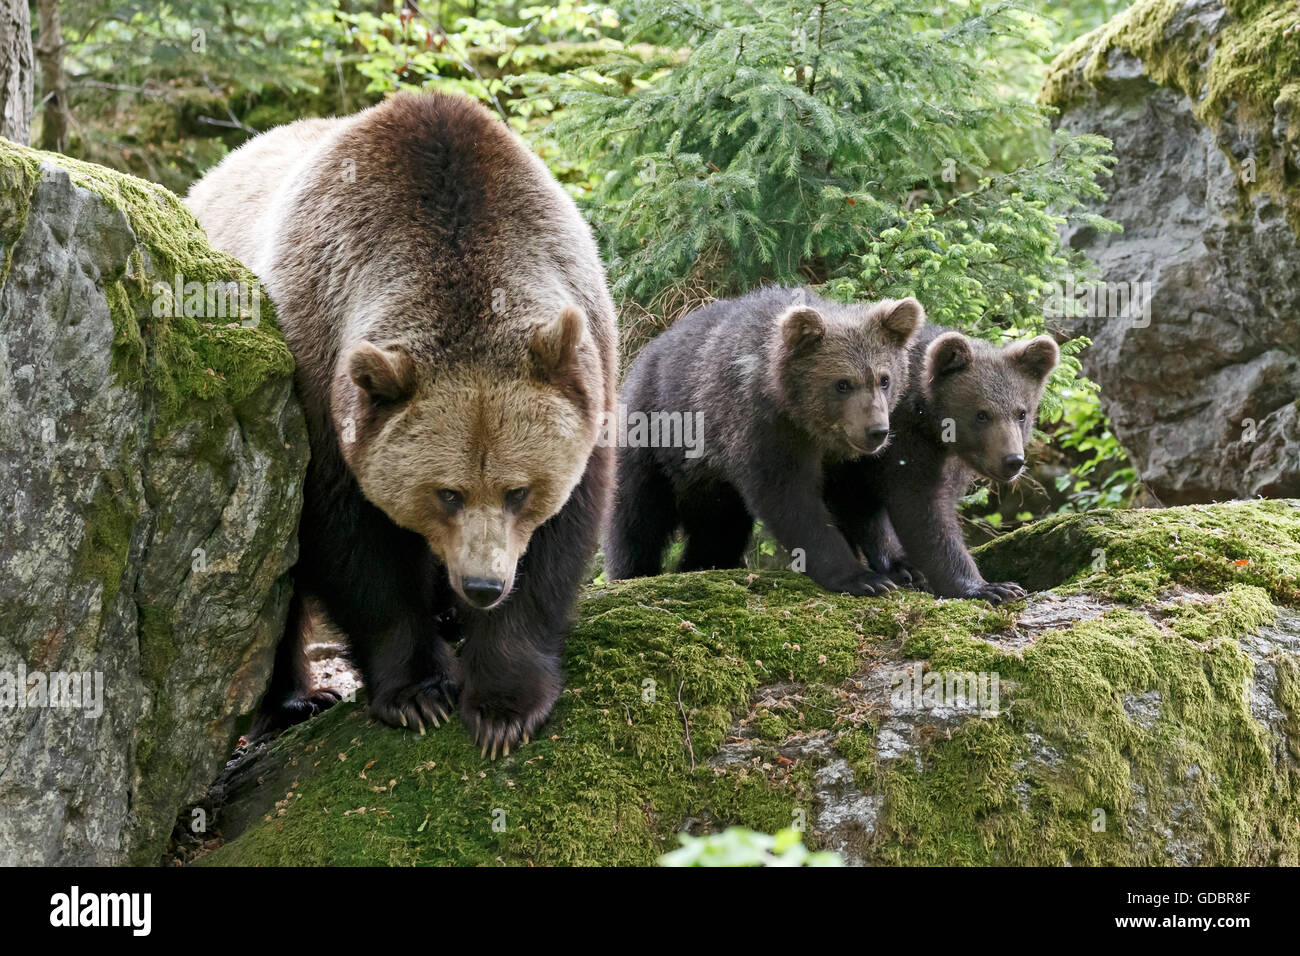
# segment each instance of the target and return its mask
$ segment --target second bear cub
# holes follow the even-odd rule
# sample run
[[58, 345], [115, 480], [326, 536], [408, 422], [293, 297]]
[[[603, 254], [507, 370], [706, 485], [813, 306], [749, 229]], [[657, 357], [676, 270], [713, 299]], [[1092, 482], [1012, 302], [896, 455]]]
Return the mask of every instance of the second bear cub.
[[[908, 345], [924, 322], [923, 308], [912, 298], [862, 305], [838, 305], [801, 289], [765, 288], [738, 299], [717, 302], [682, 318], [645, 348], [629, 372], [623, 396], [629, 420], [638, 413], [652, 423], [648, 440], [622, 443], [618, 453], [616, 495], [606, 539], [606, 572], [612, 580], [660, 573], [666, 547], [678, 527], [684, 531], [685, 547], [679, 571], [741, 566], [755, 517], [760, 519], [783, 546], [806, 561], [806, 572], [825, 589], [859, 595], [881, 593], [894, 587], [887, 577], [865, 567], [840, 531], [822, 499], [823, 463], [879, 453], [889, 439], [889, 416], [908, 380]], [[693, 417], [703, 427], [702, 447], [686, 448], [655, 433], [654, 421], [668, 421], [673, 414]]]
[[960, 497], [977, 474], [993, 481], [1014, 481], [1025, 469], [1025, 451], [1047, 379], [1059, 360], [1059, 350], [1053, 338], [1045, 335], [999, 348], [938, 326], [928, 326], [912, 343], [911, 376], [894, 422], [897, 438], [886, 455], [849, 463], [833, 463], [827, 470], [824, 496], [847, 539], [864, 553], [870, 567], [900, 583], [923, 584], [940, 597], [985, 599], [995, 603], [1024, 598], [1025, 590], [1015, 582], [985, 582], [964, 543], [957, 508]]

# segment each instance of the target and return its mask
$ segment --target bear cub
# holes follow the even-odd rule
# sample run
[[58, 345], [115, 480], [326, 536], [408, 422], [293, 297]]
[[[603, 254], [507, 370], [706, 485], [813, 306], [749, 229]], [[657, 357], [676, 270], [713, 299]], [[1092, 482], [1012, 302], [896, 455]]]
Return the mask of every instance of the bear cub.
[[982, 577], [964, 542], [957, 510], [958, 500], [977, 475], [996, 481], [1014, 481], [1024, 471], [1026, 447], [1047, 378], [1060, 360], [1056, 341], [1045, 335], [999, 348], [938, 326], [928, 326], [912, 343], [911, 373], [893, 421], [896, 438], [885, 455], [857, 461], [831, 463], [826, 474], [825, 497], [840, 529], [853, 547], [861, 550], [871, 568], [899, 583], [922, 584], [941, 597], [986, 599], [993, 603], [1024, 598], [1026, 591], [1015, 582], [989, 583]]
[[[645, 348], [628, 373], [623, 400], [628, 421], [638, 414], [651, 421], [649, 440], [621, 442], [617, 457], [615, 499], [605, 539], [607, 576], [614, 580], [658, 574], [674, 531], [682, 529], [686, 543], [679, 571], [741, 566], [755, 518], [759, 518], [785, 548], [806, 560], [806, 572], [825, 589], [859, 595], [882, 593], [896, 586], [888, 577], [863, 566], [821, 498], [824, 464], [880, 453], [890, 438], [890, 415], [907, 381], [908, 345], [924, 322], [924, 311], [915, 298], [840, 306], [801, 289], [765, 288], [738, 299], [716, 302], [680, 319]], [[702, 448], [684, 448], [653, 425], [676, 414], [696, 417], [703, 427]]]

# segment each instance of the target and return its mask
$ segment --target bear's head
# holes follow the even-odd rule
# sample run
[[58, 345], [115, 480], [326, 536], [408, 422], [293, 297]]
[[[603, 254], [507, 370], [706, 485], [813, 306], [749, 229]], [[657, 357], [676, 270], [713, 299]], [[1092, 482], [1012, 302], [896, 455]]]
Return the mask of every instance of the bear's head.
[[1059, 348], [1051, 337], [1044, 335], [1000, 348], [967, 337], [957, 332], [946, 332], [934, 339], [926, 349], [922, 383], [931, 414], [944, 442], [953, 442], [956, 454], [980, 475], [995, 480], [1015, 480], [1024, 469], [1026, 448], [1046, 380], [1059, 361]]
[[815, 304], [794, 304], [778, 319], [775, 346], [776, 393], [787, 415], [822, 445], [828, 453], [849, 459], [880, 452], [888, 441], [890, 414], [905, 389], [908, 375], [908, 345], [924, 322], [924, 309], [916, 299], [885, 300], [872, 305], [840, 306], [820, 300]]
[[342, 355], [333, 385], [332, 411], [343, 454], [365, 497], [401, 527], [420, 534], [447, 569], [451, 586], [467, 604], [486, 611], [497, 606], [511, 593], [518, 563], [536, 529], [559, 511], [581, 479], [595, 444], [604, 396], [590, 393], [602, 382], [599, 358], [581, 309], [566, 306], [555, 320], [534, 327], [519, 351], [525, 359], [510, 373], [468, 360], [444, 365], [411, 356], [398, 345], [356, 341]]

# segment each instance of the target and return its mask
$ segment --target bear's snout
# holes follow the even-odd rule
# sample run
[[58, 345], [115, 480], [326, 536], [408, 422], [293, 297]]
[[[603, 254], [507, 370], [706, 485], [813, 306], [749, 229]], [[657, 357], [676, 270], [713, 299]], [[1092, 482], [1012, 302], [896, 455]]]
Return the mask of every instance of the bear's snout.
[[876, 425], [867, 428], [865, 433], [866, 445], [866, 449], [868, 453], [873, 453], [880, 450], [888, 440], [890, 432], [889, 426]]
[[1009, 454], [1004, 457], [1002, 461], [1002, 468], [1003, 476], [1008, 480], [1012, 480], [1019, 476], [1025, 464], [1025, 457], [1021, 454]]
[[469, 577], [462, 580], [462, 590], [467, 601], [480, 609], [487, 609], [494, 605], [501, 597], [505, 589], [505, 582], [501, 580], [482, 577]]

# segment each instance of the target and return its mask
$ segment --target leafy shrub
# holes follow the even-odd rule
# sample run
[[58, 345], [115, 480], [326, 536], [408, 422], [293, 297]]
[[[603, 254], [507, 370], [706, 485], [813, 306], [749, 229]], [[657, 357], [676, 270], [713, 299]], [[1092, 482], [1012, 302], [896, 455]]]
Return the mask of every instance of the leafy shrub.
[[772, 836], [740, 827], [730, 827], [720, 833], [697, 837], [680, 834], [681, 847], [660, 857], [661, 865], [669, 867], [816, 866], [843, 866], [843, 861], [838, 854], [826, 851], [811, 852], [802, 844], [802, 835], [797, 829], [787, 828]]

